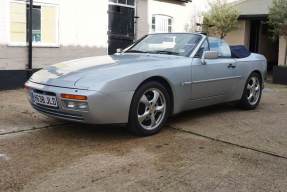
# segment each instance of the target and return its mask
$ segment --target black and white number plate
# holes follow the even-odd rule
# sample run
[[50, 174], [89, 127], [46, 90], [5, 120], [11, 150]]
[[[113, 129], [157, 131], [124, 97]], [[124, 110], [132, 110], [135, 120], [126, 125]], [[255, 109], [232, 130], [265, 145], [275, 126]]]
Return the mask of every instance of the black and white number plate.
[[33, 99], [34, 103], [39, 104], [40, 104], [53, 107], [58, 107], [56, 96], [45, 95], [37, 93], [33, 93]]

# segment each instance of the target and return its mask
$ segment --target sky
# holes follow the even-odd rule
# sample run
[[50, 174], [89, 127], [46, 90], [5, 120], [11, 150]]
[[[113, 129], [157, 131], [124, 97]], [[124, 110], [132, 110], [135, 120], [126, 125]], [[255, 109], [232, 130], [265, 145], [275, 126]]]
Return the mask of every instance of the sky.
[[[209, 9], [209, 2], [211, 3], [217, 1], [215, 0], [194, 0], [192, 1], [194, 8], [195, 6], [195, 12], [201, 12]], [[236, 1], [238, 0], [224, 0], [227, 2], [231, 2]]]

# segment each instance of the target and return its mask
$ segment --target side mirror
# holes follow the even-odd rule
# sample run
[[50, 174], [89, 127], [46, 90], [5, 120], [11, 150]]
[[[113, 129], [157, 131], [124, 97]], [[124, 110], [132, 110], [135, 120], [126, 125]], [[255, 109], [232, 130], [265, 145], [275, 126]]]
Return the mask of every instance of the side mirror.
[[219, 55], [217, 51], [204, 51], [203, 55], [202, 56], [202, 64], [206, 64], [206, 61], [204, 60], [209, 59], [216, 59], [220, 56]]
[[122, 53], [123, 49], [119, 48], [117, 48], [116, 51], [116, 53]]

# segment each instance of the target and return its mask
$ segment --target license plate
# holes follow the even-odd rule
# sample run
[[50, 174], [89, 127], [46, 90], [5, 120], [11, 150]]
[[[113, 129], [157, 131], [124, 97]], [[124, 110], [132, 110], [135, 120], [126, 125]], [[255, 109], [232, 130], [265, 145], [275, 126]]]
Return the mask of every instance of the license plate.
[[53, 107], [58, 107], [56, 96], [45, 95], [36, 93], [33, 93], [33, 99], [34, 103], [39, 104], [40, 104]]

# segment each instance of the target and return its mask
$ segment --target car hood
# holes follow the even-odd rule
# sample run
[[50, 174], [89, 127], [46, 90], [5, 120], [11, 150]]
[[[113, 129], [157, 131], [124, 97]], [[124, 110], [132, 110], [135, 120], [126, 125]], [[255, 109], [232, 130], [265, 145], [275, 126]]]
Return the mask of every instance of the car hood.
[[55, 86], [71, 88], [78, 88], [89, 89], [89, 85], [78, 83], [80, 79], [86, 78], [91, 79], [92, 76], [94, 81], [101, 81], [115, 78], [115, 77], [120, 75], [124, 75], [128, 73], [135, 73], [139, 71], [144, 69], [142, 64], [146, 65], [155, 66], [158, 61], [170, 60], [178, 58], [179, 56], [166, 55], [152, 54], [134, 54], [123, 54], [107, 56], [103, 56], [91, 57], [79, 59], [58, 63], [47, 67], [33, 74], [29, 81], [41, 84]]

